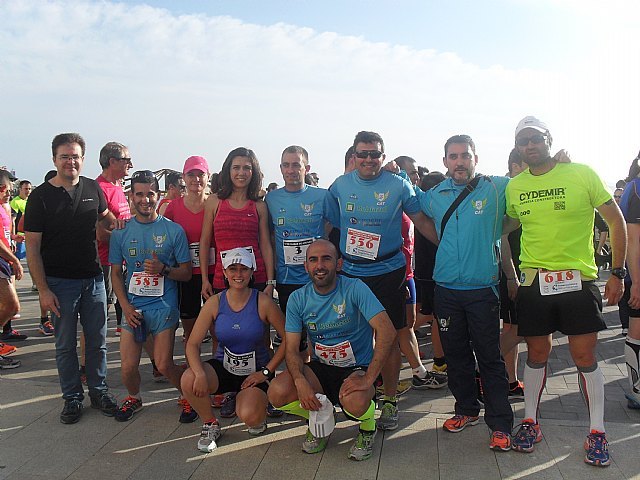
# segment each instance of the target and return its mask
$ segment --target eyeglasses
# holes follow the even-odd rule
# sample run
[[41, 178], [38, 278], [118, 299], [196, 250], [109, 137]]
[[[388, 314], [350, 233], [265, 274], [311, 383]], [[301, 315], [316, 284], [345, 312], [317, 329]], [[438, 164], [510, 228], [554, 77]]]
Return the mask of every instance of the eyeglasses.
[[365, 159], [369, 157], [374, 160], [379, 159], [383, 154], [383, 152], [376, 150], [367, 150], [363, 151], [356, 151], [355, 154], [356, 157], [361, 159]]
[[534, 144], [540, 144], [545, 142], [546, 138], [546, 136], [542, 134], [536, 134], [529, 137], [521, 137], [516, 140], [516, 145], [521, 146], [523, 147], [528, 145], [530, 142]]
[[[148, 180], [153, 181], [157, 180], [153, 172], [149, 170], [140, 170], [142, 171], [138, 171], [134, 172], [131, 178], [132, 181], [137, 180]], [[148, 182], [144, 182], [142, 183], [146, 183]]]
[[123, 161], [127, 163], [131, 163], [132, 165], [132, 158], [128, 157], [116, 158], [118, 157], [112, 157], [115, 159], [119, 161]]
[[84, 157], [77, 155], [61, 155], [57, 157], [59, 160], [66, 161], [70, 160], [77, 161]]

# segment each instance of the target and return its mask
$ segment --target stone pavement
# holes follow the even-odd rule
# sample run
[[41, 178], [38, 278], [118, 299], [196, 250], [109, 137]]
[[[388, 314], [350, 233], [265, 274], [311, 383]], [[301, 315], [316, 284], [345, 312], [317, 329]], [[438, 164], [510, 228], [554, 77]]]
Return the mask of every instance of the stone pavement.
[[[205, 455], [196, 450], [200, 426], [198, 422], [187, 425], [178, 423], [177, 392], [166, 384], [153, 383], [149, 361], [144, 356], [142, 369], [144, 409], [129, 422], [119, 423], [90, 408], [86, 397], [84, 418], [76, 425], [63, 425], [58, 421], [62, 406], [55, 363], [54, 339], [41, 336], [37, 331], [39, 313], [37, 296], [27, 275], [17, 286], [22, 305], [22, 318], [13, 325], [29, 336], [13, 356], [23, 361], [20, 369], [0, 371], [0, 479], [209, 479], [395, 479], [410, 478], [433, 479], [611, 479], [640, 478], [640, 412], [627, 410], [624, 392], [627, 385], [621, 335], [616, 308], [606, 308], [606, 318], [610, 329], [602, 334], [599, 346], [599, 362], [605, 376], [605, 417], [613, 463], [607, 468], [596, 468], [584, 464], [582, 446], [588, 427], [588, 415], [578, 389], [576, 370], [571, 365], [566, 336], [558, 335], [555, 339], [546, 391], [541, 402], [541, 422], [544, 438], [532, 454], [496, 453], [488, 449], [488, 430], [483, 423], [457, 434], [442, 431], [442, 423], [453, 413], [453, 398], [448, 390], [410, 391], [400, 399], [401, 428], [393, 432], [377, 432], [374, 457], [364, 463], [347, 460], [348, 449], [358, 429], [342, 416], [325, 452], [315, 455], [304, 454], [300, 449], [306, 425], [290, 416], [269, 420], [268, 432], [258, 437], [250, 437], [241, 421], [221, 419], [224, 435], [216, 452]], [[119, 376], [118, 338], [114, 336], [115, 320], [109, 320], [108, 351], [109, 385], [120, 401], [125, 395]], [[523, 418], [523, 402], [513, 402], [517, 422]], [[185, 359], [180, 341], [176, 343], [176, 361]], [[405, 362], [402, 377], [410, 377], [410, 370]], [[431, 355], [429, 344], [421, 341], [429, 359]], [[520, 357], [520, 371], [525, 356]]]

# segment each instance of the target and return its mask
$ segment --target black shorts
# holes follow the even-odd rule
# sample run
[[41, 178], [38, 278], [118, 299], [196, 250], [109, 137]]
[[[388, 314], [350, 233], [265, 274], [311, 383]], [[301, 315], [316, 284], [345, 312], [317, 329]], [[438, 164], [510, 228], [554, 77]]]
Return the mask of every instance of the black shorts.
[[507, 279], [503, 274], [500, 279], [499, 287], [500, 299], [500, 317], [504, 323], [515, 325], [519, 324], [518, 323], [515, 302], [510, 299], [508, 293]]
[[630, 293], [631, 283], [626, 283], [625, 281], [625, 288], [624, 293], [620, 301], [621, 304], [621, 302], [625, 302], [628, 307], [628, 313], [629, 317], [636, 318], [640, 318], [640, 310], [634, 309], [627, 305], [630, 298]]
[[[202, 278], [200, 274], [194, 274], [188, 282], [179, 282], [180, 318], [187, 319], [194, 319], [198, 316], [204, 300], [201, 294], [202, 284]], [[211, 283], [213, 279], [213, 274], [209, 274], [209, 279]]]
[[516, 309], [518, 313], [518, 334], [525, 337], [530, 336], [544, 336], [559, 331], [566, 335], [579, 335], [597, 332], [607, 328], [602, 314], [602, 298], [599, 290], [594, 281], [582, 281], [582, 290], [555, 295], [542, 296], [541, 294], [537, 274], [529, 287], [519, 286], [516, 302]]
[[277, 284], [276, 289], [278, 293], [278, 299], [280, 307], [282, 312], [286, 315], [286, 309], [290, 295], [296, 290], [304, 286], [303, 284]]
[[385, 309], [391, 320], [396, 330], [400, 330], [406, 326], [406, 291], [405, 287], [406, 275], [406, 269], [404, 265], [403, 267], [385, 274], [375, 276], [357, 277], [343, 273], [346, 276], [360, 279], [368, 286]]
[[340, 404], [339, 399], [339, 395], [340, 389], [345, 379], [349, 377], [354, 371], [366, 371], [367, 367], [362, 366], [346, 367], [339, 367], [327, 365], [316, 360], [313, 360], [306, 364], [314, 373], [318, 379], [322, 388], [323, 392], [334, 406]]
[[432, 280], [416, 280], [416, 291], [417, 301], [421, 304], [420, 313], [424, 315], [434, 315], [433, 308], [434, 298], [435, 282]]
[[[215, 371], [218, 378], [219, 385], [217, 391], [210, 393], [213, 394], [219, 394], [233, 392], [240, 392], [242, 384], [247, 377], [248, 376], [241, 376], [235, 375], [227, 371], [220, 360], [214, 359], [210, 359], [205, 362], [212, 366]], [[270, 383], [266, 381], [256, 385], [256, 387], [262, 390], [266, 393]]]

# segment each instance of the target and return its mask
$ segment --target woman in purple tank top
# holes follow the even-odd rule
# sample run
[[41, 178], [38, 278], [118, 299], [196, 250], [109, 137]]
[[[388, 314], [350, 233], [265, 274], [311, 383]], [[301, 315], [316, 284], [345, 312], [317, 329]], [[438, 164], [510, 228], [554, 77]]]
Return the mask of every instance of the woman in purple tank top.
[[[228, 251], [221, 263], [227, 287], [221, 292], [210, 297], [202, 308], [186, 345], [186, 355], [190, 367], [182, 376], [181, 383], [183, 394], [204, 422], [197, 448], [204, 452], [210, 452], [217, 448], [216, 442], [223, 432], [213, 412], [209, 395], [227, 392], [238, 392], [235, 398], [237, 415], [248, 427], [249, 434], [258, 435], [266, 430], [267, 389], [278, 365], [284, 360], [285, 348], [279, 348], [273, 358], [269, 358], [269, 353], [263, 342], [263, 333], [266, 326], [272, 326], [284, 339], [284, 315], [269, 296], [250, 287], [253, 274], [254, 259], [246, 249], [238, 248]], [[200, 345], [212, 324], [219, 342], [213, 358], [203, 363], [200, 359]]]

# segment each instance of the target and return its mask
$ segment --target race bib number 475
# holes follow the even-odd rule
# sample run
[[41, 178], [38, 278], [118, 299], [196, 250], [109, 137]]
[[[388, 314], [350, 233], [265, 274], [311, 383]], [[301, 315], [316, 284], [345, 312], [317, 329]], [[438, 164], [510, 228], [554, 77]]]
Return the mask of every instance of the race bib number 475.
[[318, 343], [315, 344], [314, 349], [316, 355], [320, 362], [330, 365], [340, 367], [348, 367], [356, 365], [356, 359], [350, 342], [348, 340], [335, 345], [329, 346]]

